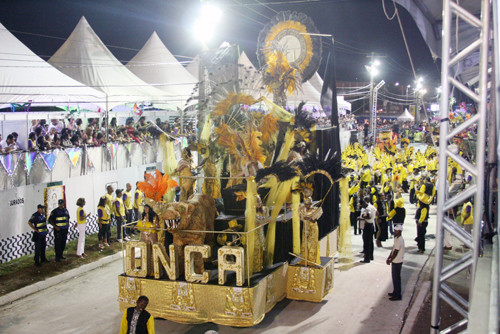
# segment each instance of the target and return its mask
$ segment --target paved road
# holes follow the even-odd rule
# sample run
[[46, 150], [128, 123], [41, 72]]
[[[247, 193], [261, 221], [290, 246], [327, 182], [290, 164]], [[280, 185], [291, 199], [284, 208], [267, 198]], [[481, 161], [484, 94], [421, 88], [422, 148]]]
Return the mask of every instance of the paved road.
[[[382, 333], [399, 333], [404, 314], [414, 290], [417, 278], [434, 244], [433, 240], [428, 241], [426, 255], [416, 254], [414, 213], [415, 209], [407, 203], [407, 218], [403, 234], [407, 250], [402, 273], [404, 293], [402, 301], [393, 302], [388, 300], [387, 293], [392, 291], [390, 267], [384, 264], [392, 246], [392, 238], [384, 243], [384, 248], [375, 248], [375, 261], [369, 264], [359, 263], [362, 244], [361, 237], [352, 235], [353, 263], [336, 263], [334, 274], [334, 289], [322, 303], [313, 303], [284, 300], [268, 313], [262, 323], [251, 328], [235, 328], [213, 324], [193, 325], [184, 325], [165, 320], [155, 320], [157, 333], [203, 333], [210, 329], [216, 330], [220, 333], [280, 333], [288, 332], [309, 333]], [[0, 308], [0, 333], [10, 334], [55, 333], [62, 334], [117, 333], [121, 319], [117, 299], [117, 275], [122, 272], [122, 264], [120, 260], [100, 268]], [[428, 233], [435, 234], [435, 215], [431, 215]], [[435, 208], [431, 208], [431, 213], [435, 213]]]

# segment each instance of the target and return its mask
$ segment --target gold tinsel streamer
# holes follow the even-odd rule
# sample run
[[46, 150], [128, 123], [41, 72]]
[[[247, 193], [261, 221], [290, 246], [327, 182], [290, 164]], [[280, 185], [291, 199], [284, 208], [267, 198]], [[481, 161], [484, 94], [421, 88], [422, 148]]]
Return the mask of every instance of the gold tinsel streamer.
[[[164, 158], [163, 163], [163, 170], [165, 174], [171, 175], [175, 169], [177, 165], [177, 160], [176, 162], [174, 150], [173, 141], [168, 140], [166, 135], [162, 134], [160, 137], [160, 144], [163, 154]], [[163, 199], [167, 202], [172, 202], [175, 196], [175, 192], [169, 191], [165, 194]]]
[[[262, 187], [269, 187], [270, 191], [266, 202], [266, 206], [273, 207], [273, 209], [270, 222], [266, 236], [266, 243], [265, 266], [273, 265], [275, 242], [276, 219], [280, 211], [291, 191], [292, 183], [294, 179], [280, 183], [279, 184], [275, 176], [269, 178], [269, 181]], [[284, 142], [278, 161], [286, 159], [292, 146], [293, 148], [294, 138], [293, 131], [288, 130], [285, 136]]]
[[[300, 199], [300, 193], [297, 191], [292, 192], [292, 217], [293, 239], [293, 252], [296, 254], [300, 254], [300, 217], [299, 213]], [[293, 182], [292, 189], [297, 189], [300, 178], [299, 176], [295, 176]]]
[[255, 180], [256, 179], [252, 176], [247, 179], [246, 211], [245, 209], [245, 232], [251, 231], [247, 236], [246, 251], [248, 255], [246, 260], [247, 264], [246, 264], [244, 269], [246, 272], [248, 267], [250, 277], [253, 273], [254, 248], [255, 240], [255, 231], [252, 231], [255, 228], [256, 224], [256, 206], [257, 186]]
[[[276, 220], [282, 208], [285, 203], [287, 198], [291, 191], [293, 179], [279, 183], [271, 189], [266, 205], [273, 208], [270, 219], [268, 230], [266, 236], [266, 241], [265, 266], [269, 266], [273, 264], [275, 246], [276, 228]], [[271, 198], [271, 204], [268, 203]]]
[[352, 262], [352, 254], [351, 231], [349, 215], [349, 205], [348, 182], [348, 178], [342, 178], [339, 182], [340, 189], [341, 195], [341, 208], [340, 212], [339, 233], [338, 247], [341, 257], [350, 259]]

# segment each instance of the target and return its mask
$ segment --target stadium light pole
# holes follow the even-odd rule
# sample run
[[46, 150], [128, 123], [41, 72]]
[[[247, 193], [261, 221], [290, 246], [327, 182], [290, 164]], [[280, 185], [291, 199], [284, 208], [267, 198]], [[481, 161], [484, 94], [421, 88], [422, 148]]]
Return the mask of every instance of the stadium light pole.
[[376, 111], [376, 106], [374, 106], [374, 100], [373, 96], [374, 92], [374, 77], [379, 73], [377, 68], [380, 64], [379, 60], [374, 58], [373, 52], [370, 56], [371, 60], [369, 65], [365, 65], [366, 70], [370, 73], [370, 94], [369, 98], [370, 116], [370, 135], [373, 139], [374, 142], [375, 140], [374, 136], [375, 132], [376, 113], [373, 113], [374, 108]]

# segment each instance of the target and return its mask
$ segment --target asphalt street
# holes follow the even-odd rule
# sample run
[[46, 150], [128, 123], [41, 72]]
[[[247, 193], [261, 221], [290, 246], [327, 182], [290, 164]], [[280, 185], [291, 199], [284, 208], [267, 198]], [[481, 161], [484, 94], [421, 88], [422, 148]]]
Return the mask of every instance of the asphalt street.
[[[407, 218], [405, 222], [403, 234], [406, 246], [406, 252], [402, 273], [404, 294], [402, 301], [389, 301], [387, 293], [392, 291], [391, 270], [385, 261], [392, 247], [393, 239], [386, 240], [381, 248], [375, 247], [375, 260], [368, 264], [360, 263], [362, 244], [361, 236], [351, 234], [352, 244], [352, 263], [342, 259], [336, 263], [334, 273], [334, 289], [322, 303], [315, 303], [284, 300], [268, 313], [261, 323], [251, 328], [237, 328], [217, 325], [210, 323], [198, 325], [186, 325], [156, 318], [155, 323], [157, 333], [203, 333], [208, 330], [215, 330], [221, 333], [282, 333], [286, 332], [315, 333], [331, 333], [333, 329], [338, 333], [399, 333], [410, 302], [418, 292], [416, 283], [434, 245], [434, 239], [427, 240], [427, 252], [422, 255], [416, 253], [416, 227], [413, 217], [416, 208], [407, 202]], [[117, 300], [118, 288], [117, 277], [123, 270], [122, 261], [118, 260], [21, 299], [0, 308], [0, 333], [14, 333], [18, 334], [47, 333], [71, 334], [84, 333], [118, 333], [122, 315]], [[428, 234], [433, 234], [435, 229], [435, 208], [432, 206]]]

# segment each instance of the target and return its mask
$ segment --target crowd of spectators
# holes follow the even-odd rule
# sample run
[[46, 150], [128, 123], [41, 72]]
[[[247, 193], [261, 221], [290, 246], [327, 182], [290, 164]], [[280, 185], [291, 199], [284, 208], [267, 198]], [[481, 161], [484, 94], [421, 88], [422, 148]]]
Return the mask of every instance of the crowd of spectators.
[[159, 118], [156, 119], [155, 123], [147, 121], [142, 115], [136, 123], [132, 117], [127, 118], [125, 125], [118, 125], [118, 121], [115, 117], [111, 118], [108, 126], [106, 128], [106, 121], [99, 122], [99, 118], [89, 118], [85, 127], [81, 118], [76, 119], [72, 118], [66, 120], [52, 119], [48, 125], [45, 119], [39, 120], [33, 120], [29, 129], [28, 141], [26, 147], [18, 142], [18, 134], [14, 132], [10, 134], [3, 140], [1, 133], [0, 136], [0, 154], [7, 154], [16, 151], [42, 151], [69, 147], [100, 146], [107, 142], [130, 143], [128, 142], [147, 143], [151, 144], [153, 139], [158, 137], [163, 132], [168, 134], [172, 137], [181, 136], [186, 136], [190, 138], [196, 135], [196, 128], [193, 122], [189, 122], [183, 126], [185, 131], [181, 132], [181, 126], [179, 117], [171, 124], [167, 121], [163, 121]]

